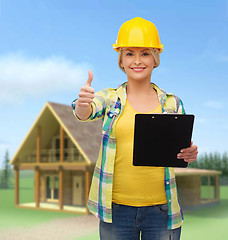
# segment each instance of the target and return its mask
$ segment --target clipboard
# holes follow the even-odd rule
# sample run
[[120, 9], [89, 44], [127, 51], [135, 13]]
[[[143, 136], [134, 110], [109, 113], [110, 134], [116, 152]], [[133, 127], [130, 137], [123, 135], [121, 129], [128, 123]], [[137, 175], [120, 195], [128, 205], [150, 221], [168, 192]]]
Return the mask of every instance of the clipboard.
[[134, 142], [133, 147], [133, 166], [146, 166], [169, 167], [177, 167], [186, 168], [189, 164], [182, 159], [178, 159], [177, 156], [181, 149], [186, 148], [191, 146], [191, 142], [194, 120], [195, 115], [189, 114], [136, 114], [135, 117]]

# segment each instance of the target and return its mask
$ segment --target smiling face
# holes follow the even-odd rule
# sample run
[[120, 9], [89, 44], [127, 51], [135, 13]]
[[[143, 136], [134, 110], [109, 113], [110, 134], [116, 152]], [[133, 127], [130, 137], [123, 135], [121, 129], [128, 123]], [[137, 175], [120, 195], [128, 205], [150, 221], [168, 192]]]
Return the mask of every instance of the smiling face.
[[138, 80], [136, 81], [148, 79], [150, 81], [152, 71], [155, 65], [154, 57], [153, 56], [151, 52], [148, 48], [140, 47], [132, 47], [128, 48], [123, 48], [122, 56], [121, 60], [120, 65], [124, 70], [127, 74], [128, 80]]

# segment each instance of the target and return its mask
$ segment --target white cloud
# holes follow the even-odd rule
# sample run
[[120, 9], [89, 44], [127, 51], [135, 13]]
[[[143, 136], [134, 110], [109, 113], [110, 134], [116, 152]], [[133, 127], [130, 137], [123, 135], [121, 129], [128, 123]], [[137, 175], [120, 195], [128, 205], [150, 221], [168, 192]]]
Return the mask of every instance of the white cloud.
[[212, 100], [207, 102], [204, 104], [204, 105], [210, 108], [215, 109], [223, 109], [224, 107], [224, 103], [219, 101]]
[[71, 91], [72, 89], [76, 89], [80, 86], [85, 83], [88, 77], [88, 70], [92, 67], [87, 63], [75, 63], [62, 57], [53, 56], [44, 59], [34, 58], [32, 59], [24, 56], [21, 54], [16, 53], [12, 54], [8, 54], [0, 57], [0, 104], [8, 104], [16, 101], [23, 101], [27, 97], [32, 97], [47, 96], [54, 93]]

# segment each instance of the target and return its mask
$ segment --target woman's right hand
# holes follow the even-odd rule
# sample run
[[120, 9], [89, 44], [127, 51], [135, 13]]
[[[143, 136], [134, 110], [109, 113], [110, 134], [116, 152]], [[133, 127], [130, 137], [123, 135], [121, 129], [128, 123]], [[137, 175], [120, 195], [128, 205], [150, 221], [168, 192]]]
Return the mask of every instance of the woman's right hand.
[[80, 119], [84, 120], [86, 119], [91, 115], [92, 111], [91, 103], [93, 102], [94, 94], [95, 90], [91, 87], [91, 83], [93, 79], [93, 75], [91, 70], [89, 70], [89, 76], [87, 81], [84, 86], [81, 87], [81, 91], [79, 93], [79, 97], [76, 102], [76, 105], [75, 112]]
[[91, 83], [93, 79], [93, 75], [91, 70], [89, 70], [89, 76], [87, 81], [84, 86], [81, 87], [81, 91], [79, 93], [79, 98], [77, 100], [77, 106], [79, 106], [81, 108], [88, 108], [92, 102], [94, 97], [94, 90], [91, 86]]

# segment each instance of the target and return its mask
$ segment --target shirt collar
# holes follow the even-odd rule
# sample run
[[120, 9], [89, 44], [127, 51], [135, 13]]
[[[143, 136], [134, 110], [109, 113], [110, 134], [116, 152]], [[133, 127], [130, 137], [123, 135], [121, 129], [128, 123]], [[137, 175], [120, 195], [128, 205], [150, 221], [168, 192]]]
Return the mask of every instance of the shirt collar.
[[[118, 86], [117, 90], [117, 94], [121, 101], [121, 110], [125, 105], [127, 96], [126, 91], [127, 82], [124, 82], [124, 83]], [[163, 108], [163, 106], [167, 98], [167, 94], [163, 89], [159, 88], [156, 84], [152, 83], [151, 84], [153, 87], [157, 92], [159, 100], [162, 106], [162, 110]]]

